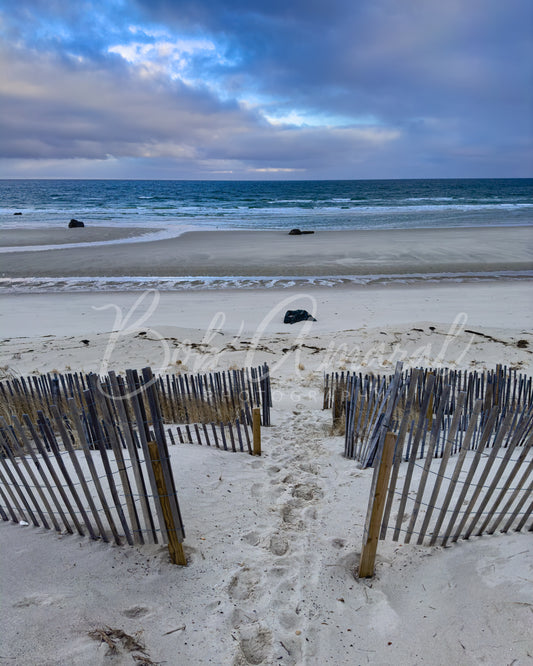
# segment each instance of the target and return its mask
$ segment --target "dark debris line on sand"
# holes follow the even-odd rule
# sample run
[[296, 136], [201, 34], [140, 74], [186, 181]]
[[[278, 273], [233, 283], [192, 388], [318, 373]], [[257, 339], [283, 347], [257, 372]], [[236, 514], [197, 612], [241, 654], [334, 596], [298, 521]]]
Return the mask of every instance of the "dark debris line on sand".
[[89, 637], [107, 644], [108, 648], [108, 655], [117, 654], [121, 649], [130, 652], [137, 652], [141, 653], [132, 655], [133, 660], [141, 666], [158, 666], [158, 662], [152, 661], [146, 651], [145, 646], [140, 640], [140, 632], [136, 632], [133, 637], [122, 630], [107, 626], [104, 628], [98, 628], [89, 632]]

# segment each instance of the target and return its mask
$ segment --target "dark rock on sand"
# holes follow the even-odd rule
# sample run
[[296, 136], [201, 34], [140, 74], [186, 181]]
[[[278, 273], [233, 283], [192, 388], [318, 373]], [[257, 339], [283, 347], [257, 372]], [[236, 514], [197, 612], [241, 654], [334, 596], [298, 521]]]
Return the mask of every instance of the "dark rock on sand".
[[314, 231], [304, 230], [303, 231], [297, 228], [293, 228], [289, 233], [289, 235], [299, 235], [314, 234]]
[[14, 212], [13, 215], [20, 216], [22, 215], [22, 212]]
[[77, 219], [71, 219], [69, 224], [69, 228], [80, 228], [85, 226], [84, 223], [84, 222], [76, 220]]
[[305, 310], [301, 309], [299, 310], [288, 310], [285, 315], [284, 319], [284, 323], [289, 324], [293, 324], [302, 321], [310, 320], [313, 321], [317, 321], [312, 315]]

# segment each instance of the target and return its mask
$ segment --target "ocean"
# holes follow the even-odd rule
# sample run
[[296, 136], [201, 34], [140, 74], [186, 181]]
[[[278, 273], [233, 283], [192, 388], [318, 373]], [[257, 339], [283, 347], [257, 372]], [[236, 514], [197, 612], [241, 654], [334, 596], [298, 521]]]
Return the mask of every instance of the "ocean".
[[[0, 180], [0, 274], [2, 253], [17, 251], [14, 247], [2, 248], [1, 229], [25, 229], [66, 228], [71, 218], [81, 220], [89, 227], [135, 227], [161, 230], [151, 238], [172, 237], [191, 230], [239, 229], [256, 230], [289, 230], [295, 227], [308, 230], [362, 230], [533, 225], [533, 179], [455, 179], [445, 180], [275, 181], [239, 181], [41, 180]], [[531, 279], [533, 271], [476, 274], [431, 274], [310, 277], [306, 278], [244, 276], [160, 277], [90, 278], [66, 276], [62, 278], [16, 278], [0, 277], [0, 293], [63, 291], [140, 290], [147, 289], [174, 290], [269, 287], [286, 287], [309, 284], [328, 286], [350, 283], [367, 284], [398, 282], [483, 280], [499, 278], [514, 279]], [[47, 248], [32, 246], [32, 252]]]
[[83, 220], [86, 225], [166, 228], [176, 232], [195, 229], [287, 229], [298, 227], [315, 230], [428, 228], [432, 227], [533, 225], [533, 179], [458, 179], [451, 180], [267, 181], [167, 181], [75, 180], [0, 180], [0, 228], [26, 228], [63, 227], [73, 218]]

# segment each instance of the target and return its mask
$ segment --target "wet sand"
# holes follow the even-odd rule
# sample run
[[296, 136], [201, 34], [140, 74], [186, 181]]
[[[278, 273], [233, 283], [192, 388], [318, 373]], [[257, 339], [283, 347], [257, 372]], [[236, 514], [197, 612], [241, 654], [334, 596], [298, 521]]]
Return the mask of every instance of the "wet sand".
[[64, 245], [83, 243], [107, 242], [138, 237], [160, 231], [152, 228], [101, 227], [85, 227], [81, 228], [7, 229], [0, 230], [0, 247], [19, 248], [41, 246]]
[[[0, 255], [0, 273], [1, 277], [130, 276], [281, 276], [428, 274], [531, 270], [533, 266], [533, 229], [529, 227], [474, 228], [320, 232], [303, 236], [290, 236], [284, 231], [194, 231], [163, 240], [118, 243], [80, 247], [66, 247], [37, 251], [10, 251]], [[64, 238], [73, 231], [76, 244], [86, 230], [65, 230]], [[35, 238], [28, 232], [25, 244], [35, 245]], [[135, 235], [144, 230], [135, 229], [130, 232]]]

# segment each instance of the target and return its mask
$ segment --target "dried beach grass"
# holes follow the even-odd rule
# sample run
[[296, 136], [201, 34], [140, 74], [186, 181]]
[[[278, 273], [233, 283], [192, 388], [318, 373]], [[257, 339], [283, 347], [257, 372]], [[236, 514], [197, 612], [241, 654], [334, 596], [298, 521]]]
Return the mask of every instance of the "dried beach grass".
[[141, 666], [158, 666], [159, 662], [155, 662], [150, 659], [145, 646], [140, 637], [142, 633], [141, 631], [137, 632], [133, 635], [128, 634], [121, 629], [104, 626], [106, 627], [96, 628], [88, 633], [89, 637], [106, 644], [108, 647], [107, 655], [110, 656], [123, 651], [130, 653], [135, 652], [140, 653], [132, 655], [133, 660]]

